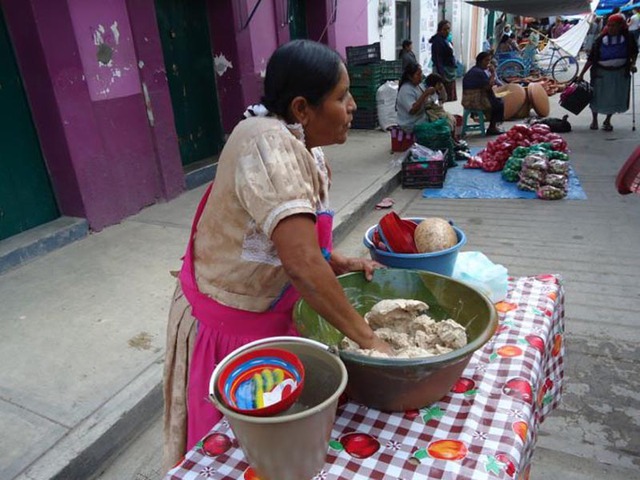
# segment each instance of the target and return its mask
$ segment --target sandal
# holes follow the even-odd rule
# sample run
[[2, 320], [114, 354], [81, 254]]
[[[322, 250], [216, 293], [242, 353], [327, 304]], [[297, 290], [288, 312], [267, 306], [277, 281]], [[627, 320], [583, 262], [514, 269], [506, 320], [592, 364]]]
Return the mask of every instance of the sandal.
[[613, 126], [610, 124], [603, 124], [603, 127], [602, 127], [604, 131], [609, 131], [607, 132], [613, 131]]
[[598, 128], [599, 128], [597, 123], [591, 123], [590, 128], [592, 130], [598, 130]]

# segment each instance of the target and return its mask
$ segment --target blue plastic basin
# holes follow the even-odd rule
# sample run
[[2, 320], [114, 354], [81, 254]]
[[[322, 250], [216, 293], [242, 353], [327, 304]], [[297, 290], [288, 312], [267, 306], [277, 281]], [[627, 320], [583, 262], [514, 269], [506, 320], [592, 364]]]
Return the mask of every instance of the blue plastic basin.
[[[371, 258], [388, 267], [427, 271], [432, 272], [447, 276], [451, 276], [453, 272], [459, 249], [466, 244], [466, 236], [463, 231], [454, 225], [452, 225], [456, 233], [459, 242], [451, 248], [435, 252], [414, 254], [393, 253], [375, 248], [372, 237], [377, 225], [372, 225], [366, 232], [363, 241], [364, 245], [368, 248]], [[419, 224], [424, 218], [407, 218]]]

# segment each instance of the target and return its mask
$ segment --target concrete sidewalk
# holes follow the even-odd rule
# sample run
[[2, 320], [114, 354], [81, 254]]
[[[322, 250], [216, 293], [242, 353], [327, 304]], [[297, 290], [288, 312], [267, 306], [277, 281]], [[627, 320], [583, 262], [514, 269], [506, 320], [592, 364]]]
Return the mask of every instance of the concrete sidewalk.
[[[0, 479], [87, 478], [134, 433], [144, 429], [149, 419], [147, 412], [156, 412], [161, 404], [161, 382], [167, 312], [175, 282], [169, 271], [180, 269], [180, 258], [184, 251], [193, 214], [205, 187], [201, 186], [168, 203], [152, 206], [116, 225], [81, 239], [0, 276], [0, 295], [2, 336], [0, 342], [0, 422]], [[326, 148], [333, 169], [332, 206], [336, 213], [336, 233], [338, 240], [354, 222], [397, 185], [399, 168], [393, 161], [399, 154], [390, 154], [390, 134], [379, 131], [353, 131], [345, 145]]]

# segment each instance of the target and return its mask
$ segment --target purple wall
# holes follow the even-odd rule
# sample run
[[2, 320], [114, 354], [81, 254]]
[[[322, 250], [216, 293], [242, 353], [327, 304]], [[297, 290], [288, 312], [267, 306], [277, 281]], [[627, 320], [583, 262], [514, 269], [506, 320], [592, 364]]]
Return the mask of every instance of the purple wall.
[[337, 14], [335, 23], [329, 27], [335, 43], [331, 45], [336, 50], [346, 59], [346, 47], [351, 46], [366, 45], [368, 42], [368, 4], [367, 0], [351, 0], [347, 2], [338, 2]]
[[258, 0], [210, 0], [208, 5], [210, 32], [215, 63], [221, 63], [221, 55], [224, 59], [222, 63], [230, 62], [231, 66], [223, 72], [216, 64], [216, 81], [224, 131], [229, 133], [237, 123], [248, 105], [259, 102], [262, 95], [262, 77], [269, 57], [281, 41], [288, 40], [288, 25], [284, 25], [283, 15], [279, 15], [274, 2], [281, 0], [263, 0], [246, 28], [242, 28], [247, 22], [249, 16]]
[[[46, 165], [49, 171], [59, 208], [63, 214], [76, 217], [85, 217], [86, 215], [78, 181], [65, 136], [65, 132], [55, 96], [53, 81], [49, 74], [47, 63], [39, 36], [31, 3], [23, 0], [5, 0], [2, 5], [26, 92], [31, 106], [34, 123], [38, 134]], [[52, 20], [68, 24], [69, 20], [63, 8]], [[73, 55], [75, 51], [71, 47], [68, 52]], [[69, 72], [74, 67], [70, 65]]]
[[160, 173], [160, 182], [164, 199], [173, 199], [184, 190], [184, 173], [181, 161], [168, 82], [166, 76], [163, 53], [158, 28], [155, 10], [154, 0], [128, 0], [127, 4], [135, 48], [137, 53], [139, 74], [145, 96], [145, 105], [149, 122], [152, 126], [151, 131], [152, 140], [155, 148], [156, 167]]
[[236, 36], [239, 21], [234, 12], [232, 0], [216, 0], [208, 2], [208, 11], [210, 31], [214, 63], [224, 64], [226, 59], [232, 65], [222, 73], [216, 67], [216, 83], [223, 128], [225, 132], [230, 133], [241, 117], [245, 107], [244, 94], [241, 82], [241, 77], [239, 47]]
[[61, 211], [65, 215], [85, 217], [94, 231], [118, 222], [164, 195], [177, 195], [184, 182], [178, 154], [165, 173], [172, 177], [164, 182], [161, 175], [163, 163], [157, 154], [148, 114], [138, 72], [138, 64], [124, 0], [51, 2], [47, 0], [7, 0], [4, 4], [24, 82], [43, 151]]

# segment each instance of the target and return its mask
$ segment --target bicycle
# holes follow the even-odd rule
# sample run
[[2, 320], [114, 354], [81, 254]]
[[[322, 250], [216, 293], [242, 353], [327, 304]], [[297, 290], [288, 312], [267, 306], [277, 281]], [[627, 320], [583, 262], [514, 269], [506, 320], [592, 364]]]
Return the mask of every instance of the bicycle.
[[508, 83], [514, 79], [522, 80], [533, 73], [543, 76], [551, 76], [557, 83], [570, 83], [578, 76], [579, 66], [576, 58], [563, 52], [561, 48], [554, 43], [552, 39], [548, 39], [550, 52], [540, 52], [535, 45], [530, 45], [518, 53], [511, 52], [503, 53], [497, 53], [498, 66], [495, 73], [501, 81]]

